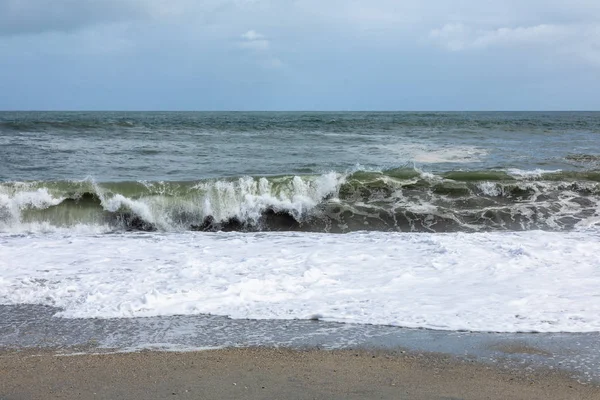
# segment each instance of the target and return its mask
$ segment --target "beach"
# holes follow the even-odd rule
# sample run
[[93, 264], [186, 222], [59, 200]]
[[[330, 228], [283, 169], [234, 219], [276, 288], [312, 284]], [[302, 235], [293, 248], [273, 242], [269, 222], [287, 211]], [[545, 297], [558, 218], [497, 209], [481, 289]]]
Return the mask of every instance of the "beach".
[[600, 395], [600, 386], [582, 384], [564, 374], [549, 370], [505, 370], [473, 362], [458, 361], [450, 357], [438, 354], [404, 353], [384, 351], [331, 351], [255, 348], [251, 349], [231, 349], [181, 353], [148, 351], [137, 353], [58, 356], [51, 352], [33, 350], [23, 353], [2, 353], [0, 398], [4, 400], [29, 399], [162, 399], [168, 398], [201, 399], [456, 399], [597, 399]]
[[596, 333], [504, 333], [453, 332], [358, 324], [344, 324], [321, 321], [238, 320], [215, 316], [181, 316], [117, 319], [67, 319], [54, 316], [58, 309], [36, 306], [0, 306], [0, 399], [162, 399], [166, 398], [209, 399], [398, 399], [596, 399], [600, 392], [600, 336]]

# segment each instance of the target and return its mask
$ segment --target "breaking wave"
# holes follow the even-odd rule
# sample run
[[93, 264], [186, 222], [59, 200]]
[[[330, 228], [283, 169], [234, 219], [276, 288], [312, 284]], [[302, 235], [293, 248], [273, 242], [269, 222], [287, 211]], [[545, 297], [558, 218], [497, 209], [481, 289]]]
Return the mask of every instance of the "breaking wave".
[[387, 231], [434, 232], [517, 231], [539, 229], [557, 232], [600, 225], [600, 171], [525, 171], [511, 170], [453, 171], [440, 174], [427, 173], [416, 169], [395, 169], [383, 171], [360, 170], [346, 173], [332, 172], [320, 175], [294, 176], [247, 177], [181, 182], [113, 182], [98, 183], [91, 179], [80, 181], [0, 182], [0, 231], [15, 232], [62, 228], [72, 229], [82, 226], [93, 226], [105, 231], [133, 230], [148, 231], [300, 231], [340, 233], [364, 230]]

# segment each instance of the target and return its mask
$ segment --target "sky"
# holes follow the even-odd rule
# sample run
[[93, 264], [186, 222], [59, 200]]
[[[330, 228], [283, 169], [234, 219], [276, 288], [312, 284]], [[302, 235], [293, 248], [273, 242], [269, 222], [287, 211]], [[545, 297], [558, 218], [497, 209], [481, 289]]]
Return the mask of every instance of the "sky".
[[600, 110], [600, 1], [594, 0], [149, 0], [0, 0], [0, 110]]

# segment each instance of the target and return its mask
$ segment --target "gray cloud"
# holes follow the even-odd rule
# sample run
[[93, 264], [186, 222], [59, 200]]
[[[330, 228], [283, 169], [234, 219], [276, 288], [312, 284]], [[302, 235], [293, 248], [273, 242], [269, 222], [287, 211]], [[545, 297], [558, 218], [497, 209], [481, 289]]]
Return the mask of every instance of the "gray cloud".
[[148, 16], [148, 9], [140, 6], [140, 2], [129, 0], [2, 0], [0, 4], [0, 35], [34, 34], [52, 31], [71, 31], [94, 24], [116, 22], [144, 17]]
[[332, 30], [341, 29], [379, 31], [393, 39], [398, 37], [388, 34], [405, 30], [414, 32], [442, 27], [447, 24], [463, 24], [480, 29], [494, 29], [501, 27], [552, 25], [567, 25], [600, 21], [600, 3], [596, 0], [526, 0], [506, 0], [501, 2], [490, 0], [424, 0], [417, 2], [412, 0], [297, 0], [0, 0], [0, 34], [42, 33], [48, 31], [71, 31], [92, 25], [138, 19], [170, 20], [180, 24], [211, 20], [213, 14], [219, 14], [220, 23], [239, 25], [236, 29], [249, 24], [259, 29], [276, 28], [287, 30], [306, 30], [306, 26], [327, 28]]
[[[0, 108], [45, 107], [60, 93], [53, 108], [99, 107], [236, 109], [250, 104], [252, 108], [448, 108], [598, 108], [598, 67], [600, 63], [600, 0], [418, 0], [0, 0], [0, 90], [14, 95], [1, 97]], [[257, 101], [257, 93], [264, 93], [263, 102]], [[148, 96], [149, 90], [161, 96]]]
[[0, 35], [37, 34], [47, 32], [69, 32], [95, 25], [136, 20], [153, 20], [161, 22], [168, 21], [179, 23], [208, 23], [214, 15], [233, 10], [243, 11], [246, 6], [251, 7], [261, 2], [257, 0], [0, 0]]

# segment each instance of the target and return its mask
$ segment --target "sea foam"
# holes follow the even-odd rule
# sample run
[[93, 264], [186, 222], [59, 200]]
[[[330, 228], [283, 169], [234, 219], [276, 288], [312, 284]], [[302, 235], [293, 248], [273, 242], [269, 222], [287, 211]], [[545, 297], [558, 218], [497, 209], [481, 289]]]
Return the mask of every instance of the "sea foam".
[[316, 315], [331, 321], [451, 330], [496, 331], [583, 332], [600, 330], [600, 231], [562, 232], [526, 231], [520, 232], [421, 234], [408, 233], [358, 232], [343, 235], [304, 233], [136, 233], [95, 235], [58, 233], [39, 235], [0, 235], [0, 304], [42, 304], [63, 308], [58, 316], [70, 318], [124, 318], [169, 315], [213, 314], [248, 319], [309, 319]]

